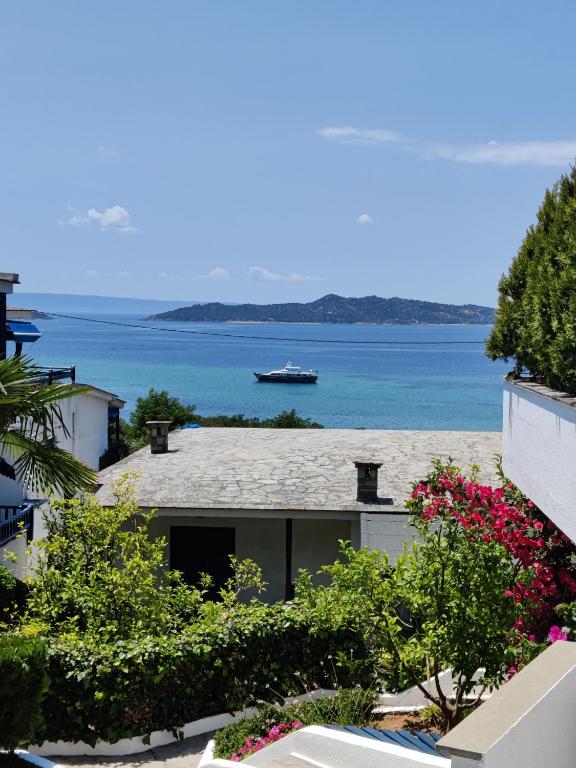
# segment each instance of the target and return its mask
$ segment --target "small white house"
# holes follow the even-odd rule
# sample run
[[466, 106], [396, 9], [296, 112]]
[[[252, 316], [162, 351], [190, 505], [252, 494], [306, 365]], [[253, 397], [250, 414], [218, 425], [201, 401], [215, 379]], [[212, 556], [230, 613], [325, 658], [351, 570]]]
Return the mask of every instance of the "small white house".
[[[72, 384], [72, 386], [87, 390], [72, 397], [61, 401], [61, 411], [66, 430], [59, 426], [56, 436], [58, 445], [95, 470], [99, 470], [99, 460], [108, 447], [110, 428], [114, 429], [118, 422], [120, 410], [124, 404], [116, 395], [88, 385]], [[8, 567], [18, 576], [22, 576], [24, 564], [22, 556], [29, 540], [42, 537], [44, 533], [42, 521], [37, 513], [38, 502], [44, 501], [33, 496], [23, 485], [5, 474], [0, 474], [0, 563]], [[11, 555], [6, 556], [9, 552], [17, 555], [18, 561], [13, 563]], [[5, 465], [4, 469], [9, 474], [10, 468]], [[47, 381], [51, 377], [47, 371]], [[25, 530], [26, 535], [20, 535]]]
[[86, 391], [61, 401], [60, 407], [64, 423], [67, 429], [67, 436], [62, 429], [58, 430], [57, 439], [59, 447], [69, 452], [93, 469], [98, 470], [100, 459], [109, 446], [109, 433], [111, 426], [114, 429], [118, 419], [120, 410], [124, 405], [124, 401], [120, 399], [114, 394], [93, 386], [77, 383], [72, 386]]
[[[101, 472], [97, 498], [105, 505], [114, 505], [113, 482], [126, 472], [138, 472], [135, 488], [139, 507], [158, 510], [151, 527], [153, 534], [167, 538], [166, 561], [170, 568], [181, 571], [189, 582], [196, 583], [201, 572], [211, 573], [218, 585], [230, 575], [229, 555], [254, 559], [261, 567], [268, 586], [266, 597], [271, 602], [291, 596], [298, 569], [307, 568], [314, 574], [321, 566], [336, 560], [340, 540], [349, 540], [357, 547], [365, 545], [387, 551], [392, 560], [401, 552], [405, 541], [411, 537], [404, 502], [411, 490], [411, 484], [428, 474], [432, 458], [452, 456], [465, 469], [472, 463], [481, 464], [486, 482], [496, 481], [493, 456], [500, 451], [500, 433], [433, 432], [329, 429], [323, 430], [204, 428], [171, 431], [163, 451], [153, 453], [147, 447]], [[155, 435], [154, 450], [162, 446]]]

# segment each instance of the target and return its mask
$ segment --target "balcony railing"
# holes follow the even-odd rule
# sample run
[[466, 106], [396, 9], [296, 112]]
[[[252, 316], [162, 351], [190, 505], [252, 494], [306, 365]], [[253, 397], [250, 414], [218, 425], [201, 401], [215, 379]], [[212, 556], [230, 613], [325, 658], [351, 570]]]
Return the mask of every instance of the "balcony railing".
[[70, 379], [72, 383], [75, 383], [76, 377], [76, 370], [75, 366], [64, 368], [54, 368], [37, 366], [36, 369], [37, 373], [32, 377], [34, 381], [40, 384], [51, 384], [58, 380]]
[[28, 503], [18, 506], [0, 506], [0, 547], [5, 545], [22, 533], [26, 532], [27, 543], [31, 541], [33, 536], [34, 512], [34, 503]]

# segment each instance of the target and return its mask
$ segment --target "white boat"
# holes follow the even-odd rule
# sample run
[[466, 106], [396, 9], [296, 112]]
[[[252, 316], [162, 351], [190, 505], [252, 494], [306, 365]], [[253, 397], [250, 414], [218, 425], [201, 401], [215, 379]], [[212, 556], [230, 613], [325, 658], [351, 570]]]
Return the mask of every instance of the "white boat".
[[259, 382], [288, 383], [316, 383], [318, 376], [318, 371], [311, 369], [303, 369], [288, 362], [283, 369], [272, 371], [266, 373], [262, 372], [253, 372]]

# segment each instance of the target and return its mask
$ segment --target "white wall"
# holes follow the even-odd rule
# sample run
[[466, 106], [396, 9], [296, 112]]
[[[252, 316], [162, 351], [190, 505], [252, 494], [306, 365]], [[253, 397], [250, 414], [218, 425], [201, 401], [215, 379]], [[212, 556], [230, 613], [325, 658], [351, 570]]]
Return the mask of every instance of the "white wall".
[[[236, 537], [236, 554], [240, 559], [251, 558], [262, 568], [264, 580], [269, 584], [262, 598], [269, 602], [281, 601], [285, 596], [286, 531], [285, 518], [268, 518], [192, 516], [168, 516], [162, 515], [153, 519], [150, 526], [151, 536], [165, 536], [169, 542], [169, 526], [202, 526], [235, 528]], [[292, 571], [294, 578], [299, 568], [309, 568], [315, 575], [321, 565], [331, 563], [336, 559], [339, 539], [349, 539], [351, 534], [351, 521], [333, 520], [307, 520], [295, 519], [293, 523], [293, 548]], [[318, 578], [314, 576], [314, 580], [318, 583]]]
[[437, 748], [441, 755], [452, 758], [452, 768], [542, 768], [549, 765], [553, 768], [574, 768], [576, 752], [576, 730], [574, 726], [574, 712], [576, 705], [576, 643], [556, 642], [499, 689], [480, 707], [440, 740]]
[[0, 548], [0, 564], [6, 568], [17, 578], [22, 580], [26, 574], [27, 566], [26, 554], [27, 544], [26, 534], [24, 533], [17, 536], [7, 544]]
[[312, 572], [314, 583], [328, 583], [329, 579], [324, 576], [320, 576], [316, 573], [322, 565], [332, 564], [337, 558], [339, 550], [339, 540], [351, 540], [351, 521], [307, 519], [295, 519], [293, 523], [293, 547], [292, 580], [296, 578], [299, 569], [304, 568]]
[[[451, 763], [447, 759], [352, 733], [328, 729], [322, 726], [310, 726], [293, 733], [248, 757], [244, 762], [245, 766], [260, 766], [264, 768], [268, 766], [317, 766], [324, 768], [449, 768]], [[205, 764], [207, 768], [215, 768], [219, 766], [236, 765], [232, 762], [214, 760]]]
[[530, 390], [506, 381], [504, 385], [503, 408], [503, 468], [506, 475], [565, 533], [576, 542], [576, 408], [570, 407]]
[[386, 512], [381, 514], [367, 513], [361, 513], [360, 526], [361, 535], [360, 540], [362, 546], [367, 546], [373, 549], [378, 549], [388, 553], [391, 564], [395, 563], [398, 556], [402, 553], [405, 543], [415, 539], [414, 529], [407, 525], [409, 514], [402, 512]]
[[99, 469], [99, 459], [108, 447], [108, 399], [96, 393], [89, 391], [61, 401], [60, 406], [64, 422], [70, 435], [65, 437], [63, 430], [59, 430], [57, 436], [59, 447], [68, 451], [93, 469]]

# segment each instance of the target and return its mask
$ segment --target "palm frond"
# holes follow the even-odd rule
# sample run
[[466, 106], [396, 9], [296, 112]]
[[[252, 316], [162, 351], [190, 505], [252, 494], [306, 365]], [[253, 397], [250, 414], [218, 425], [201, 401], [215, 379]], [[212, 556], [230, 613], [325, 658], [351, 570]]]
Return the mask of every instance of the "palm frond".
[[16, 429], [0, 434], [0, 439], [2, 454], [8, 457], [13, 466], [17, 479], [27, 487], [36, 492], [60, 494], [66, 497], [72, 496], [79, 490], [88, 490], [96, 484], [96, 473], [70, 453], [56, 446], [53, 439], [35, 439], [24, 432]]
[[60, 493], [69, 497], [79, 490], [91, 487], [95, 481], [95, 473], [71, 454], [57, 447], [55, 440], [56, 431], [61, 430], [65, 437], [69, 435], [60, 406], [62, 400], [85, 392], [88, 388], [59, 384], [43, 384], [40, 378], [40, 371], [29, 357], [13, 357], [0, 361], [0, 455], [5, 455], [13, 465], [17, 479], [33, 490], [45, 493]]

